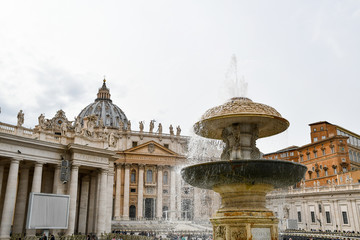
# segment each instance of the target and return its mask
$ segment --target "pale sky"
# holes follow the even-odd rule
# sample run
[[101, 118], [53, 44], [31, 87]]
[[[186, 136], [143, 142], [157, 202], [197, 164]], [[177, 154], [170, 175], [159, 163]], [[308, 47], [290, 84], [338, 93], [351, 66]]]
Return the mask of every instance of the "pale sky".
[[267, 104], [277, 109], [290, 123], [289, 129], [280, 135], [258, 141], [258, 146], [263, 153], [272, 152], [291, 145], [301, 146], [310, 142], [308, 124], [325, 120], [360, 134], [360, 109], [359, 104], [360, 78], [360, 1], [311, 0], [293, 1], [227, 1], [223, 0], [141, 1], [47, 1], [8, 1], [0, 1], [0, 121], [16, 125], [16, 114], [21, 108], [25, 114], [24, 126], [33, 128], [37, 123], [37, 117], [42, 113], [48, 118], [52, 118], [58, 109], [63, 109], [71, 121], [82, 109], [93, 101], [105, 75], [113, 102], [121, 108], [132, 122], [133, 129], [137, 129], [139, 120], [146, 120], [146, 131], [151, 118], [162, 123], [166, 133], [170, 124], [181, 125], [184, 134], [191, 135], [192, 126], [208, 108], [221, 104], [230, 97], [225, 94], [225, 76], [233, 54], [237, 55], [239, 76], [243, 76], [248, 84], [248, 97], [254, 101]]

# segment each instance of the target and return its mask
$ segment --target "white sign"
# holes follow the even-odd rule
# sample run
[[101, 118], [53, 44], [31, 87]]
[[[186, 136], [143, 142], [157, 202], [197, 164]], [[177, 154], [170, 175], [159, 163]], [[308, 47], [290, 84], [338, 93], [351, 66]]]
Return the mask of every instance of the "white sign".
[[49, 194], [41, 193], [36, 193], [30, 192], [29, 202], [27, 220], [26, 229], [67, 229], [68, 227], [69, 206], [70, 202], [70, 195]]
[[251, 231], [252, 236], [252, 240], [271, 240], [271, 235], [270, 228], [252, 228]]

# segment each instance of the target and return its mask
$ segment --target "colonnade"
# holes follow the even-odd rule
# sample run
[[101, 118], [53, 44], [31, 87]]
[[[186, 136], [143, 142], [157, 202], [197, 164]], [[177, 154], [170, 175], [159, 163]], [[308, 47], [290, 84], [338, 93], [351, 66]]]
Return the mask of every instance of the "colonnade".
[[[165, 203], [169, 213], [168, 217], [174, 221], [177, 217], [176, 213], [181, 209], [176, 210], [177, 205], [176, 202], [176, 196], [180, 194], [180, 189], [177, 189], [177, 178], [174, 166], [151, 165], [123, 163], [116, 163], [115, 192], [114, 215], [114, 220], [129, 220], [130, 198], [132, 198], [131, 187], [131, 169], [136, 169], [136, 175], [137, 179], [136, 184], [136, 219], [141, 220], [145, 218], [145, 210], [144, 201], [146, 197], [152, 198], [156, 199], [156, 203], [154, 219], [161, 219], [163, 216], [164, 198], [166, 197], [170, 200]], [[144, 180], [148, 166], [151, 166], [156, 172], [154, 172], [153, 182], [148, 182]], [[163, 179], [163, 173], [165, 168], [168, 173], [169, 182], [164, 184]], [[151, 187], [155, 190], [153, 194], [146, 191], [146, 187]], [[181, 208], [180, 197], [178, 200]], [[162, 191], [166, 188], [166, 194]]]
[[[85, 168], [73, 161], [71, 168], [70, 181], [65, 184], [60, 180], [60, 164], [46, 164], [46, 169], [43, 162], [28, 161], [20, 158], [12, 159], [1, 159], [0, 172], [0, 239], [8, 239], [11, 231], [14, 233], [24, 233], [27, 215], [27, 211], [28, 197], [30, 192], [40, 193], [69, 194], [70, 199], [68, 225], [68, 229], [60, 230], [52, 230], [54, 234], [63, 230], [67, 236], [78, 232], [84, 233], [96, 233], [111, 232], [112, 207], [114, 174], [112, 168], [106, 169], [93, 169]], [[27, 229], [25, 234], [28, 236], [35, 235], [36, 231]]]

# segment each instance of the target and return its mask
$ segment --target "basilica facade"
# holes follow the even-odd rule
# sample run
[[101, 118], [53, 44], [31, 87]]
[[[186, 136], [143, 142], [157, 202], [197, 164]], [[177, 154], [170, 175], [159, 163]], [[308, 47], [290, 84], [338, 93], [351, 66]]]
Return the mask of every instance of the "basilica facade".
[[[219, 203], [214, 201], [213, 192], [204, 192], [186, 185], [181, 179], [180, 170], [187, 160], [185, 156], [189, 139], [181, 134], [181, 128], [170, 125], [166, 132], [161, 124], [153, 121], [146, 127], [143, 122], [138, 123], [138, 129], [134, 131], [134, 126], [121, 109], [112, 102], [109, 89], [104, 79], [103, 85], [98, 91], [96, 100], [84, 108], [74, 121], [70, 121], [62, 110], [58, 111], [54, 117], [47, 119], [42, 113], [38, 119], [38, 124], [33, 130], [23, 127], [26, 111], [19, 111], [17, 124], [0, 123], [0, 239], [8, 239], [11, 233], [26, 233], [26, 235], [36, 235], [36, 230], [26, 229], [27, 209], [30, 192], [70, 195], [70, 203], [67, 229], [50, 230], [54, 233], [62, 233], [68, 235], [79, 233], [94, 233], [99, 234], [111, 231], [114, 224], [120, 224], [124, 221], [172, 221], [208, 219], [212, 212], [218, 208]], [[200, 205], [209, 206], [203, 211]]]

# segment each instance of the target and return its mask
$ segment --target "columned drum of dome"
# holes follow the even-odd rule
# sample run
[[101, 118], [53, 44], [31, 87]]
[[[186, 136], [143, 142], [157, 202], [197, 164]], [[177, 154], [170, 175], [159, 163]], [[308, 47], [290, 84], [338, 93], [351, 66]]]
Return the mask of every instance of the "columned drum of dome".
[[98, 126], [117, 128], [122, 127], [126, 128], [127, 126], [128, 120], [125, 114], [117, 105], [113, 104], [110, 98], [110, 92], [109, 87], [108, 89], [106, 85], [106, 81], [104, 78], [102, 87], [98, 90], [97, 97], [94, 102], [90, 104], [83, 109], [78, 116], [78, 118], [83, 127], [84, 123], [84, 117], [94, 116], [97, 118], [96, 122]]

